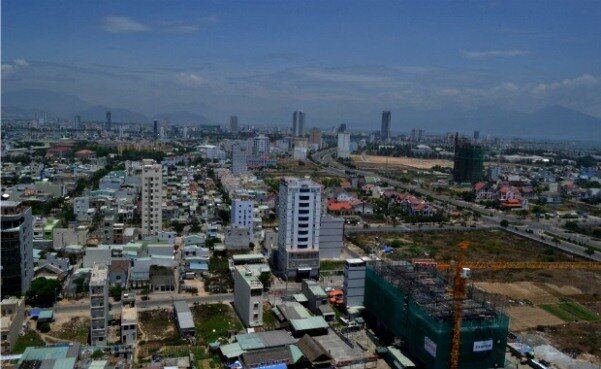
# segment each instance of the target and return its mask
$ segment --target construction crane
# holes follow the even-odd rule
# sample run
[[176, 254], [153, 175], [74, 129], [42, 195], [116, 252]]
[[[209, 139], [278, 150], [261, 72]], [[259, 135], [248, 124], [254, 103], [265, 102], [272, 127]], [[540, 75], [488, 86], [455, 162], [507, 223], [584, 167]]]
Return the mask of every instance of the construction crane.
[[[453, 288], [452, 292], [453, 300], [453, 324], [451, 348], [451, 352], [450, 369], [458, 369], [459, 365], [459, 353], [461, 334], [462, 312], [462, 304], [465, 299], [467, 279], [470, 277], [472, 269], [502, 270], [513, 269], [554, 269], [571, 270], [580, 269], [601, 270], [601, 262], [465, 262], [465, 253], [470, 244], [466, 240], [458, 244], [459, 254], [457, 261], [453, 263], [435, 263], [436, 268], [440, 270], [449, 270], [454, 268]], [[418, 264], [431, 265], [429, 261], [418, 261]]]

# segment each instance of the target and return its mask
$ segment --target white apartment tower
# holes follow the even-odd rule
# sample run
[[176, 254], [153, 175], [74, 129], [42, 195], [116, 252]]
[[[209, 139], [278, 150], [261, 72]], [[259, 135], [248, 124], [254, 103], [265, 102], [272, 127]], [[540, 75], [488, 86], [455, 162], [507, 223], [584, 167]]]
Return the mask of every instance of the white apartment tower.
[[349, 158], [350, 156], [350, 133], [338, 133], [337, 155], [340, 158]]
[[234, 199], [232, 202], [231, 215], [231, 224], [239, 227], [248, 229], [252, 231], [253, 227], [254, 205], [254, 201], [250, 200], [238, 199]]
[[157, 163], [153, 160], [147, 159], [143, 159], [141, 170], [142, 190], [142, 204], [141, 208], [142, 222], [142, 235], [156, 235], [161, 231], [162, 223], [162, 165]]
[[31, 208], [24, 206], [21, 202], [11, 201], [4, 199], [0, 202], [1, 214], [1, 235], [0, 239], [1, 249], [1, 297], [21, 295], [28, 290], [34, 274], [33, 247], [33, 224], [31, 212]]
[[263, 135], [259, 135], [253, 139], [253, 144], [252, 153], [254, 157], [259, 157], [264, 155], [269, 154], [270, 148], [270, 143], [269, 138]]
[[319, 272], [319, 245], [321, 210], [321, 185], [310, 180], [291, 177], [281, 178], [279, 193], [279, 205], [278, 210], [279, 220], [278, 245], [278, 265], [280, 273], [289, 277], [307, 278], [317, 276]]
[[107, 346], [108, 322], [109, 310], [108, 289], [108, 267], [104, 264], [94, 264], [89, 284], [90, 300], [90, 330], [91, 346]]
[[246, 146], [238, 144], [234, 144], [232, 147], [232, 174], [235, 176], [241, 175], [246, 173], [247, 169], [248, 151]]

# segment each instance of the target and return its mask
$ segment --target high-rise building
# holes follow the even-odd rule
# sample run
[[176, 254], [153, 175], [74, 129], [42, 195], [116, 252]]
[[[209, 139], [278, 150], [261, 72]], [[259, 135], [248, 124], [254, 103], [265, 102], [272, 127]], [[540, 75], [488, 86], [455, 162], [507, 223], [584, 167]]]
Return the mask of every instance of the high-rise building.
[[230, 132], [233, 133], [237, 133], [239, 129], [238, 124], [238, 117], [236, 116], [230, 116]]
[[479, 140], [480, 135], [480, 131], [479, 130], [475, 130], [473, 134], [474, 141], [475, 140]]
[[254, 201], [250, 200], [239, 199], [235, 199], [232, 201], [231, 212], [231, 224], [237, 226], [248, 229], [252, 231], [253, 227], [254, 205]]
[[235, 176], [241, 175], [246, 173], [248, 168], [247, 165], [248, 157], [248, 153], [246, 145], [238, 144], [234, 144], [232, 147], [232, 174]]
[[308, 148], [308, 140], [304, 137], [296, 137], [294, 140], [293, 155], [293, 159], [298, 160], [306, 160], [307, 156]]
[[305, 113], [302, 111], [298, 110], [293, 113], [293, 126], [292, 130], [294, 136], [302, 136], [304, 135]]
[[349, 158], [350, 156], [350, 133], [338, 133], [337, 155], [340, 158]]
[[364, 300], [366, 266], [367, 264], [365, 260], [358, 258], [353, 259], [347, 259], [345, 262], [344, 272], [343, 293], [344, 304], [347, 308], [352, 307], [363, 306]]
[[32, 221], [31, 208], [23, 205], [19, 202], [11, 201], [3, 198], [0, 202], [1, 217], [0, 215], [1, 231], [1, 237], [0, 241], [1, 249], [1, 297], [9, 296], [22, 295], [28, 290], [34, 273], [33, 252], [33, 226]]
[[290, 277], [306, 278], [315, 277], [319, 274], [319, 253], [321, 209], [321, 185], [308, 179], [300, 179], [292, 177], [285, 177], [280, 180], [278, 213], [279, 219], [278, 242], [278, 268], [281, 274]]
[[322, 145], [322, 133], [320, 129], [318, 128], [312, 128], [309, 135], [309, 144], [318, 146], [317, 147], [317, 149], [320, 149]]
[[95, 263], [93, 266], [89, 284], [90, 308], [90, 336], [91, 346], [107, 346], [108, 330], [109, 305], [108, 296], [108, 268], [106, 264], [99, 264]]
[[158, 137], [159, 133], [159, 124], [158, 120], [154, 120], [153, 129], [154, 136], [155, 138]]
[[381, 138], [382, 140], [386, 140], [390, 139], [391, 133], [391, 112], [389, 111], [384, 111], [382, 112], [381, 133]]
[[417, 142], [421, 141], [423, 137], [424, 131], [423, 129], [417, 129], [413, 128], [411, 132], [411, 141], [416, 142]]
[[455, 143], [453, 175], [453, 181], [460, 183], [474, 183], [483, 179], [484, 171], [483, 165], [484, 159], [484, 152], [482, 146], [473, 144], [469, 140], [461, 139], [460, 141], [456, 134]]
[[162, 230], [162, 188], [163, 184], [162, 177], [162, 164], [157, 164], [154, 160], [148, 159], [143, 159], [141, 169], [142, 191], [142, 204], [141, 208], [142, 226], [142, 235], [156, 235]]
[[259, 135], [253, 139], [252, 153], [254, 157], [258, 157], [269, 154], [270, 148], [270, 143], [269, 138], [264, 135]]
[[343, 123], [344, 124], [340, 124], [337, 131], [338, 133], [342, 133], [347, 131], [347, 125]]
[[106, 129], [107, 131], [111, 131], [112, 127], [112, 116], [110, 111], [107, 111], [106, 114]]
[[82, 126], [81, 117], [80, 115], [76, 115], [75, 118], [75, 127], [77, 130], [81, 130], [83, 128]]
[[335, 217], [325, 213], [321, 218], [320, 223], [320, 241], [319, 248], [320, 258], [323, 259], [340, 258], [341, 253], [344, 246], [344, 219], [340, 217]]

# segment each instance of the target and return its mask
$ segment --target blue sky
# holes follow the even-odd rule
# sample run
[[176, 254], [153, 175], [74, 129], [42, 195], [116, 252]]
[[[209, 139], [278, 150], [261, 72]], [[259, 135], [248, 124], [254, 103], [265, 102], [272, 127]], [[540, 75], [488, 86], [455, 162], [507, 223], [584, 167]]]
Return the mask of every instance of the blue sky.
[[559, 104], [601, 117], [601, 2], [597, 1], [275, 1], [239, 2], [217, 1], [28, 1], [4, 0], [2, 6], [2, 92], [36, 88], [72, 94], [92, 103], [135, 110], [148, 115], [167, 111], [188, 110], [226, 121], [228, 114], [238, 114], [242, 121], [254, 123], [287, 123], [292, 110], [300, 107], [315, 124], [328, 125], [366, 120], [383, 109], [401, 110], [477, 109], [491, 106], [528, 112], [548, 105]]

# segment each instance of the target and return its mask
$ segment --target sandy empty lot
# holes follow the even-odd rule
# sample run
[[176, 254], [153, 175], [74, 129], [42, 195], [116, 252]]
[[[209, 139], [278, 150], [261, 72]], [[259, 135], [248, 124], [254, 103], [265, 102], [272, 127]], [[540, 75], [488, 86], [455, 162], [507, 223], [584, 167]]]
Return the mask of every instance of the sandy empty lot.
[[529, 306], [508, 307], [507, 313], [509, 317], [509, 326], [511, 331], [518, 331], [536, 327], [540, 325], [546, 326], [555, 325], [560, 325], [565, 323], [564, 321], [553, 315], [537, 307]]
[[503, 295], [515, 300], [528, 300], [535, 304], [556, 303], [559, 299], [531, 282], [500, 283], [494, 282], [480, 282], [475, 283], [476, 287], [490, 293]]
[[352, 160], [357, 164], [371, 164], [395, 166], [402, 166], [419, 169], [430, 169], [435, 166], [447, 167], [451, 168], [453, 166], [453, 162], [449, 160], [437, 159], [422, 159], [418, 158], [396, 157], [379, 156], [369, 155], [352, 155]]

